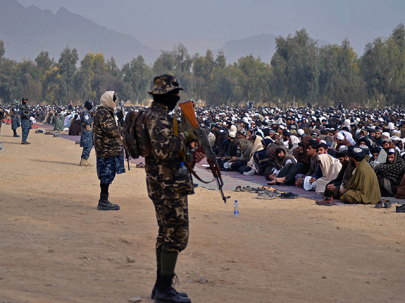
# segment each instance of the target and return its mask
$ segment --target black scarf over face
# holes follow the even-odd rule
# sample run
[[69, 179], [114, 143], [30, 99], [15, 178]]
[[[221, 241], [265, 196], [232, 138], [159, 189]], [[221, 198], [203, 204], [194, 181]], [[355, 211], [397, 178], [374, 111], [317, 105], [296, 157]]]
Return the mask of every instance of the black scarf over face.
[[84, 103], [86, 104], [84, 105], [87, 110], [91, 111], [91, 110], [93, 107], [92, 102], [88, 100]]
[[155, 102], [166, 105], [167, 106], [169, 111], [171, 111], [175, 108], [177, 103], [180, 99], [180, 97], [174, 94], [178, 93], [175, 91], [173, 91], [165, 94], [154, 94], [153, 96], [154, 102]]

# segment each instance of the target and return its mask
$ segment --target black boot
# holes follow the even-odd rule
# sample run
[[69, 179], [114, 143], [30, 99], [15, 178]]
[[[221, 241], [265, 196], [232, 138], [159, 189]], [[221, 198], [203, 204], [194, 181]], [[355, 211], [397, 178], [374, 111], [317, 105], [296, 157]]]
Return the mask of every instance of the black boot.
[[13, 137], [20, 137], [19, 134], [18, 136], [16, 130], [13, 130], [14, 134]]
[[158, 289], [155, 296], [154, 303], [191, 303], [191, 300], [187, 297], [180, 296], [180, 292], [179, 294], [172, 286], [172, 282], [174, 275], [165, 275], [161, 274], [160, 276], [160, 280]]
[[109, 210], [118, 210], [120, 209], [119, 205], [110, 203], [108, 200], [108, 194], [105, 194], [101, 193], [100, 195], [100, 199], [98, 203], [97, 209], [100, 210], [106, 211]]
[[[157, 275], [155, 284], [152, 291], [151, 298], [151, 299], [155, 299], [156, 293], [159, 288], [160, 284], [161, 272], [159, 268], [157, 270]], [[187, 293], [182, 292], [178, 292], [173, 288], [174, 291], [181, 297], [188, 297]]]

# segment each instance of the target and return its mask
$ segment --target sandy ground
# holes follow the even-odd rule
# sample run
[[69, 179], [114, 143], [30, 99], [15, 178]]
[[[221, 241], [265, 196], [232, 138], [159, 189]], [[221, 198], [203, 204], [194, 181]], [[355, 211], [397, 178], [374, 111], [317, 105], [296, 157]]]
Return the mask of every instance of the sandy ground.
[[[405, 250], [405, 214], [395, 213], [395, 207], [387, 210], [362, 205], [325, 207], [316, 206], [313, 201], [305, 199], [287, 200], [258, 200], [254, 194], [225, 192], [240, 203], [240, 216], [234, 219], [232, 200], [225, 205], [217, 192], [199, 188], [189, 199], [190, 225], [190, 240], [188, 248], [180, 255], [177, 270], [181, 283], [177, 289], [188, 293], [193, 302], [404, 302], [405, 267], [402, 263]], [[118, 175], [110, 189], [110, 200], [121, 205], [121, 211], [103, 212], [95, 210], [100, 192], [95, 166], [88, 168], [79, 167], [81, 148], [71, 141], [32, 132], [29, 137], [30, 145], [20, 145], [20, 138], [13, 138], [10, 126], [3, 124], [0, 140], [4, 143], [0, 155], [0, 302], [128, 302], [128, 298], [141, 297], [143, 302], [153, 302], [149, 298], [155, 277], [155, 262], [154, 245], [157, 229], [153, 205], [147, 195], [144, 170], [133, 167], [126, 174]], [[92, 150], [90, 162], [95, 164], [95, 156]], [[126, 257], [134, 257], [135, 263], [129, 263]]]

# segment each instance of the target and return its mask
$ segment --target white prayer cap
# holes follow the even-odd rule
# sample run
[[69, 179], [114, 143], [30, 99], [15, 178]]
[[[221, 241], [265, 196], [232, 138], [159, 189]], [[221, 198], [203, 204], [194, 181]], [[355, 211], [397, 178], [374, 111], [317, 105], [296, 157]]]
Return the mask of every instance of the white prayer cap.
[[340, 140], [344, 140], [344, 138], [345, 138], [343, 134], [339, 132], [337, 135], [337, 139]]
[[383, 137], [390, 138], [390, 134], [387, 132], [383, 132], [382, 135]]

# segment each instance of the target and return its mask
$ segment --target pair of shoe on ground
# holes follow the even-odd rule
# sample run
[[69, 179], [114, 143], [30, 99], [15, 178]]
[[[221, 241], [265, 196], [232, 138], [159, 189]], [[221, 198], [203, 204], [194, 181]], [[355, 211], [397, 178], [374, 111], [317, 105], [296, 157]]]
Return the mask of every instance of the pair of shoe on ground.
[[[391, 202], [387, 200], [384, 203], [382, 202], [376, 204], [375, 207], [378, 208], [390, 208], [391, 206]], [[404, 212], [405, 214], [405, 204], [403, 204], [399, 206], [396, 206], [396, 212]]]
[[276, 198], [285, 199], [295, 199], [299, 196], [290, 192], [286, 193], [283, 193], [276, 190], [272, 191], [267, 190], [263, 190], [258, 193], [257, 199], [272, 199]]
[[391, 202], [388, 200], [384, 201], [386, 202], [382, 202], [376, 203], [375, 208], [391, 208]]
[[[318, 205], [325, 206], [333, 206], [334, 204], [333, 198], [329, 198], [325, 197], [324, 200], [316, 201], [317, 206]], [[385, 200], [387, 201], [377, 203], [375, 206], [375, 208], [391, 208], [391, 203], [389, 200]], [[396, 207], [396, 212], [405, 212], [405, 204]]]
[[253, 188], [249, 186], [244, 187], [238, 186], [236, 186], [235, 191], [238, 192], [246, 192], [259, 193], [259, 192], [264, 190], [275, 191], [275, 189], [271, 187], [262, 186], [262, 187]]

